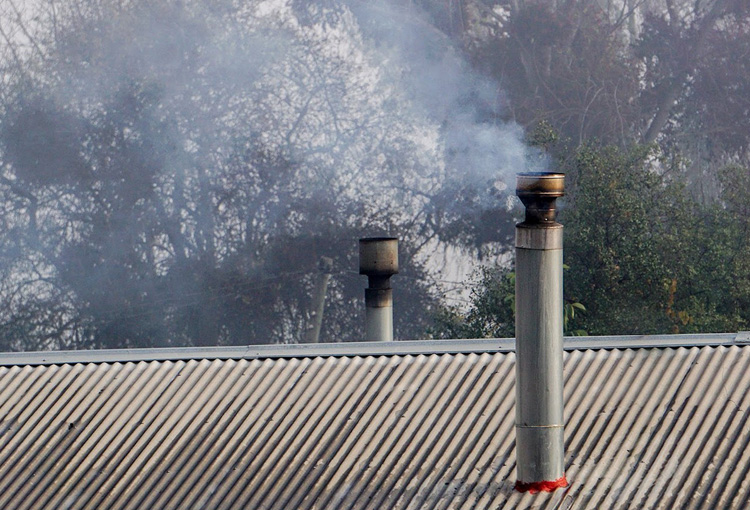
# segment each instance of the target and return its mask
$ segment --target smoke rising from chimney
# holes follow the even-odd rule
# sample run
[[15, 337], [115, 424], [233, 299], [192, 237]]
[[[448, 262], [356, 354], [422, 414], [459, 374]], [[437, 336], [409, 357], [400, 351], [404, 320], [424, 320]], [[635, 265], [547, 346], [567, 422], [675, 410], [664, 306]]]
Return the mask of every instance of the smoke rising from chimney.
[[352, 1], [350, 5], [368, 42], [373, 48], [409, 102], [412, 114], [422, 118], [436, 126], [440, 134], [438, 148], [441, 155], [440, 164], [446, 167], [446, 178], [464, 186], [476, 186], [483, 189], [500, 181], [504, 190], [518, 172], [539, 169], [544, 164], [538, 152], [524, 145], [522, 128], [514, 123], [504, 121], [502, 108], [505, 98], [498, 84], [474, 71], [449, 38], [428, 22], [427, 14], [421, 11], [411, 2], [398, 4], [387, 0], [372, 2]]
[[[91, 2], [91, 11], [58, 13], [56, 31], [38, 35], [47, 56], [35, 62], [31, 51], [26, 81], [12, 89], [0, 131], [5, 195], [20, 205], [3, 219], [11, 230], [25, 233], [3, 270], [21, 266], [44, 282], [61, 279], [70, 310], [85, 302], [93, 315], [132, 317], [133, 336], [156, 337], [168, 334], [138, 322], [180, 315], [175, 296], [201, 296], [205, 289], [224, 288], [237, 276], [203, 277], [204, 269], [229, 267], [257, 280], [284, 266], [277, 256], [285, 250], [267, 248], [269, 239], [301, 239], [311, 224], [361, 231], [365, 221], [371, 235], [392, 225], [418, 224], [403, 235], [407, 241], [420, 235], [420, 212], [442, 196], [442, 210], [455, 215], [467, 208], [497, 207], [497, 197], [518, 170], [533, 170], [537, 155], [524, 146], [520, 127], [501, 121], [502, 93], [497, 85], [473, 72], [449, 39], [433, 27], [416, 7], [381, 1], [259, 1], [238, 5], [229, 1]], [[209, 344], [222, 326], [197, 305], [182, 320], [188, 330], [196, 322]], [[43, 152], [57, 143], [74, 144], [75, 170]], [[17, 150], [37, 146], [42, 162], [57, 161], [57, 168], [42, 168]], [[35, 118], [57, 119], [35, 129], [16, 129]], [[242, 288], [230, 294], [238, 303], [255, 303]], [[284, 326], [284, 332], [258, 332], [251, 335], [287, 335], [295, 326]], [[60, 138], [46, 128], [64, 125], [67, 132]], [[29, 299], [39, 294], [39, 286], [26, 286]], [[469, 202], [449, 198], [466, 190]], [[85, 269], [85, 283], [73, 285], [73, 280]], [[162, 310], [143, 297], [157, 295]], [[33, 204], [22, 195], [33, 190]]]

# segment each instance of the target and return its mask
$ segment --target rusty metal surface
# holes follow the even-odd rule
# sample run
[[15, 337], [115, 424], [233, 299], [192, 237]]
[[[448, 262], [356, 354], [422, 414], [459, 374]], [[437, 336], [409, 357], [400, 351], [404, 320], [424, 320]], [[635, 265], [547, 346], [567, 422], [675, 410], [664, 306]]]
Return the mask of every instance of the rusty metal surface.
[[360, 274], [371, 276], [389, 277], [399, 272], [398, 245], [398, 238], [394, 237], [376, 237], [374, 238], [364, 238], [359, 240], [359, 267]]
[[556, 199], [564, 195], [564, 183], [565, 175], [560, 173], [543, 172], [517, 173], [516, 194], [525, 207], [525, 219], [522, 225], [528, 226], [555, 225], [556, 207]]
[[0, 366], [0, 509], [83, 508], [134, 509], [180, 508], [241, 509], [405, 508], [468, 509], [529, 508], [747, 508], [750, 503], [750, 346], [607, 350], [570, 350], [565, 353], [566, 472], [571, 487], [548, 495], [515, 493], [514, 408], [514, 353], [485, 353], [152, 361], [39, 365]]
[[564, 195], [564, 184], [565, 174], [553, 172], [527, 172], [517, 174], [516, 185], [516, 189], [517, 193], [532, 194], [547, 194], [559, 197]]

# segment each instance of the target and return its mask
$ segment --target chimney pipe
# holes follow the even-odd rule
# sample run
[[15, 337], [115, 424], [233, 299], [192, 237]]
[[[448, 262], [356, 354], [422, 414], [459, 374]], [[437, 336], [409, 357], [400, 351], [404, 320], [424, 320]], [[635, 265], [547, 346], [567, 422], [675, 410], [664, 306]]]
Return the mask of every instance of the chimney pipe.
[[398, 273], [398, 239], [390, 237], [377, 237], [359, 239], [360, 261], [360, 274], [368, 276], [368, 287], [365, 291], [366, 319], [366, 341], [393, 341], [392, 291], [390, 281], [391, 276]]
[[525, 220], [516, 226], [516, 430], [517, 474], [516, 489], [523, 492], [550, 492], [567, 485], [564, 471], [563, 418], [563, 268], [562, 260], [563, 226], [555, 221], [555, 200], [564, 195], [564, 174], [535, 172], [518, 174], [516, 193], [526, 208]]
[[327, 289], [333, 268], [333, 258], [322, 256], [319, 261], [318, 267], [319, 271], [316, 281], [313, 296], [311, 308], [311, 316], [306, 330], [304, 339], [306, 343], [318, 343], [319, 341], [322, 324]]

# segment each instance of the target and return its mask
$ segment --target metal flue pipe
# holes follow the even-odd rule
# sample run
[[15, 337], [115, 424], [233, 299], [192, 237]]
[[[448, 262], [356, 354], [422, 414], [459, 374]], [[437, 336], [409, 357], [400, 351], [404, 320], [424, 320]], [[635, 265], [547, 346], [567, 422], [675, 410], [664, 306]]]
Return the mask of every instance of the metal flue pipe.
[[526, 173], [518, 175], [516, 193], [526, 208], [525, 220], [516, 226], [516, 415], [517, 489], [524, 492], [552, 491], [567, 484], [564, 471], [563, 418], [563, 267], [562, 259], [563, 226], [555, 221], [555, 200], [564, 195], [564, 173]]
[[393, 341], [393, 302], [390, 281], [391, 276], [398, 273], [398, 238], [386, 237], [377, 237], [359, 239], [360, 273], [368, 276], [368, 287], [365, 291], [366, 318], [366, 341]]
[[311, 307], [311, 315], [305, 336], [305, 343], [318, 343], [319, 341], [322, 324], [326, 295], [328, 285], [333, 269], [333, 259], [329, 257], [321, 256], [318, 266], [319, 272], [316, 280]]

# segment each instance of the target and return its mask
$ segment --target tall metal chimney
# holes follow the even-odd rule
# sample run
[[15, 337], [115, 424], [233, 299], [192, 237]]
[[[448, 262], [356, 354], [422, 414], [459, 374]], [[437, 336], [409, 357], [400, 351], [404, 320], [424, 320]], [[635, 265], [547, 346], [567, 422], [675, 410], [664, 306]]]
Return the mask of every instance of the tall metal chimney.
[[564, 195], [564, 173], [518, 173], [516, 193], [526, 207], [525, 220], [516, 226], [516, 430], [517, 474], [516, 489], [523, 492], [553, 491], [558, 488], [567, 486], [564, 470], [563, 424], [563, 266], [562, 262], [563, 226], [555, 221], [555, 200]]
[[359, 240], [360, 259], [360, 274], [367, 275], [369, 284], [365, 292], [366, 318], [366, 341], [393, 341], [392, 290], [390, 284], [391, 276], [398, 273], [398, 238], [384, 237], [376, 238], [365, 238]]

